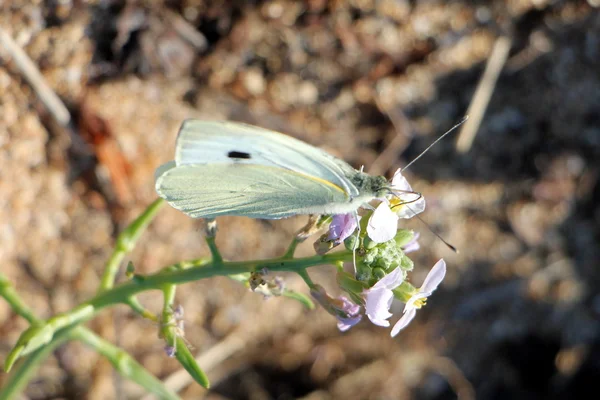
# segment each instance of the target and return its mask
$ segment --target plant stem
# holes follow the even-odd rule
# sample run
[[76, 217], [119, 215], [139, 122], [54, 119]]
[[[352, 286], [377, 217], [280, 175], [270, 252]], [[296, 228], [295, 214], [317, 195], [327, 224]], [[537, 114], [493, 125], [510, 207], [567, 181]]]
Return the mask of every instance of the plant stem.
[[39, 319], [33, 312], [22, 300], [15, 291], [13, 286], [4, 275], [0, 272], [0, 296], [4, 298], [8, 302], [10, 306], [16, 314], [22, 317], [27, 320], [30, 324], [41, 323], [44, 321]]
[[134, 295], [127, 300], [126, 304], [130, 306], [134, 311], [144, 318], [152, 321], [153, 322], [159, 322], [159, 317], [153, 313], [147, 310], [139, 301]]
[[151, 393], [162, 399], [176, 400], [180, 398], [174, 392], [169, 389], [158, 379], [149, 372], [128, 353], [89, 331], [77, 328], [69, 335], [79, 340], [93, 348], [108, 359], [116, 370], [123, 376], [137, 383]]
[[186, 269], [180, 269], [181, 262], [170, 266], [155, 274], [147, 276], [138, 276], [130, 281], [98, 294], [93, 298], [79, 305], [69, 312], [57, 315], [51, 318], [43, 325], [32, 327], [24, 332], [7, 358], [4, 368], [8, 370], [19, 356], [25, 355], [50, 342], [56, 333], [65, 329], [71, 330], [78, 325], [91, 319], [99, 313], [103, 308], [120, 303], [126, 304], [130, 298], [138, 293], [149, 290], [162, 290], [165, 285], [182, 283], [194, 281], [214, 276], [235, 274], [254, 271], [258, 267], [262, 268], [266, 267], [271, 271], [286, 271], [297, 272], [313, 266], [331, 263], [342, 260], [351, 260], [352, 254], [349, 250], [336, 253], [289, 260], [280, 258], [266, 260], [239, 262], [227, 262], [217, 267], [203, 259], [185, 262], [183, 264], [193, 266]]
[[117, 238], [114, 251], [106, 265], [103, 275], [101, 279], [101, 283], [98, 291], [102, 292], [112, 288], [121, 263], [127, 253], [132, 250], [136, 242], [149, 224], [154, 218], [164, 203], [164, 199], [157, 199], [147, 207], [145, 211], [129, 225], [126, 229], [121, 232]]
[[295, 236], [290, 244], [283, 257], [284, 258], [292, 258], [294, 255], [297, 247], [300, 242], [301, 244], [301, 240], [298, 239], [297, 236]]
[[69, 340], [70, 335], [66, 333], [58, 333], [51, 342], [35, 351], [21, 363], [18, 366], [4, 383], [0, 390], [0, 400], [7, 400], [15, 398], [15, 396], [23, 391], [28, 383], [33, 377], [40, 363], [44, 361], [58, 346]]
[[[106, 341], [85, 327], [78, 326], [71, 330], [64, 330], [56, 333], [51, 341], [46, 345], [36, 350], [20, 364], [0, 390], [0, 400], [7, 400], [12, 398], [23, 390], [32, 377], [39, 364], [44, 360], [59, 346], [67, 341], [75, 339], [82, 341], [107, 358], [119, 373], [139, 384], [149, 392], [166, 399], [178, 399], [177, 395], [171, 391], [126, 352]], [[15, 312], [32, 324], [42, 324], [44, 321], [37, 317], [33, 312], [23, 301], [6, 278], [0, 272], [0, 296], [4, 298]], [[136, 299], [132, 297], [133, 301], [137, 303]]]

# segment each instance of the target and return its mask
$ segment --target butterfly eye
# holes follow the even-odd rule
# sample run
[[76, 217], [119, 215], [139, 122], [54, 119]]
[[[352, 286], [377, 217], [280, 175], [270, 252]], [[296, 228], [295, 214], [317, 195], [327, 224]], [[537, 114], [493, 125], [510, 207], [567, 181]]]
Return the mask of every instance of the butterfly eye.
[[251, 155], [249, 153], [237, 151], [231, 151], [226, 155], [230, 158], [235, 159], [251, 159]]

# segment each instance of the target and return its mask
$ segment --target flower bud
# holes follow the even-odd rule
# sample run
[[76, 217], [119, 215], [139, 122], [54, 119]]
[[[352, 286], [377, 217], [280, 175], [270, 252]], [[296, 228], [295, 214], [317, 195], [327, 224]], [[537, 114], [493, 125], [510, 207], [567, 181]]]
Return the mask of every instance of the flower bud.
[[338, 319], [338, 329], [341, 331], [345, 331], [356, 324], [361, 320], [362, 316], [360, 313], [360, 306], [353, 303], [344, 296], [333, 298], [328, 295], [323, 287], [319, 285], [315, 285], [311, 290], [311, 294], [316, 301], [319, 302], [326, 311]]
[[374, 268], [373, 271], [373, 277], [378, 281], [384, 277], [386, 276], [386, 271], [381, 268]]
[[345, 248], [350, 251], [352, 251], [359, 248], [358, 243], [359, 240], [357, 236], [356, 235], [352, 235], [347, 238], [344, 241]]
[[414, 232], [410, 230], [400, 229], [394, 238], [394, 240], [399, 247], [403, 247], [412, 241], [415, 235], [415, 233]]

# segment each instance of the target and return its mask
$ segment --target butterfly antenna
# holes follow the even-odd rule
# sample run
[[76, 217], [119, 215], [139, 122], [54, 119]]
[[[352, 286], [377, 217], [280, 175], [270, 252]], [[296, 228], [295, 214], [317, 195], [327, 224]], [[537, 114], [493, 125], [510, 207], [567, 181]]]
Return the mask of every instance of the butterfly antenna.
[[402, 200], [398, 194], [394, 191], [389, 191], [389, 195], [390, 194], [398, 199], [402, 202], [391, 207], [392, 211], [395, 207], [398, 207], [414, 203], [421, 199], [423, 196], [421, 193], [413, 191], [397, 190], [400, 192], [412, 194], [419, 196], [413, 200], [405, 201]]
[[438, 233], [426, 222], [417, 214], [406, 204], [404, 205], [409, 208], [413, 213], [416, 218], [421, 222], [439, 239], [446, 245], [449, 249], [458, 254], [459, 250], [448, 242]]
[[426, 153], [436, 144], [445, 137], [449, 134], [453, 132], [455, 130], [461, 125], [469, 119], [468, 115], [466, 115], [456, 124], [446, 132], [437, 139], [423, 151], [403, 168], [402, 171], [404, 171], [407, 169], [420, 158]]

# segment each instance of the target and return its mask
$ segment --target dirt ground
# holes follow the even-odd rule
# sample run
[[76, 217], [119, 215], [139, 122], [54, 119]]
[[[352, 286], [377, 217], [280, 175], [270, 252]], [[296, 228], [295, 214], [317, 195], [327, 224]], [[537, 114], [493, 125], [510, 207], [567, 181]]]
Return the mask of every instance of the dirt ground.
[[[0, 47], [0, 267], [41, 318], [64, 311], [93, 295], [117, 233], [154, 199], [153, 169], [172, 158], [176, 131], [183, 118], [226, 119], [246, 122], [285, 132], [326, 150], [371, 173], [389, 174], [415, 157], [466, 113], [497, 37], [510, 37], [511, 49], [471, 148], [463, 154], [456, 149], [456, 135], [439, 143], [409, 169], [413, 188], [423, 193], [429, 204], [423, 219], [461, 252], [454, 255], [417, 220], [406, 225], [422, 232], [422, 249], [416, 254], [412, 281], [419, 284], [435, 261], [444, 256], [450, 269], [445, 281], [410, 327], [393, 340], [388, 330], [363, 322], [346, 333], [337, 332], [334, 319], [320, 309], [309, 312], [288, 298], [264, 299], [225, 277], [180, 286], [176, 300], [185, 308], [186, 336], [199, 355], [209, 352], [204, 364], [214, 387], [208, 391], [184, 379], [179, 392], [184, 399], [546, 399], [595, 398], [600, 366], [600, 1], [544, 0], [474, 1], [397, 0], [305, 1], [164, 0], [132, 1], [12, 1], [0, 1], [0, 27], [24, 50], [68, 108], [72, 124], [58, 124], [20, 72], [6, 48]], [[69, 343], [47, 360], [24, 394], [24, 399], [131, 399], [143, 397], [137, 386], [120, 378], [105, 360], [79, 343]], [[151, 273], [170, 263], [208, 254], [199, 223], [170, 208], [163, 209], [129, 258], [140, 272]], [[156, 326], [123, 307], [106, 312], [88, 325], [99, 334], [127, 350], [156, 376], [166, 379], [181, 368], [164, 354]], [[265, 221], [223, 217], [217, 241], [226, 258], [237, 260], [280, 255], [304, 219]], [[4, 358], [27, 324], [0, 300], [0, 360]], [[311, 270], [312, 277], [334, 291], [333, 267]], [[140, 298], [147, 307], [158, 310], [163, 300], [158, 292]], [[288, 285], [306, 292], [298, 277], [286, 276]], [[304, 244], [299, 254], [311, 255], [311, 243]]]

